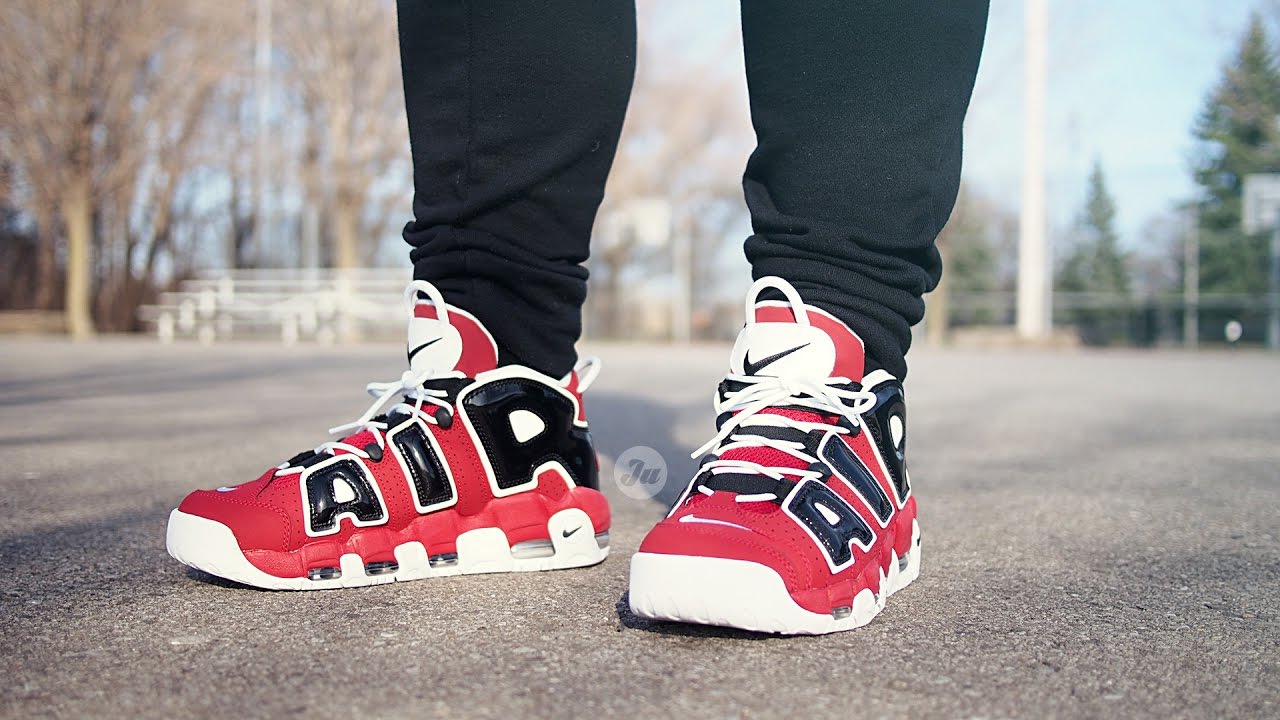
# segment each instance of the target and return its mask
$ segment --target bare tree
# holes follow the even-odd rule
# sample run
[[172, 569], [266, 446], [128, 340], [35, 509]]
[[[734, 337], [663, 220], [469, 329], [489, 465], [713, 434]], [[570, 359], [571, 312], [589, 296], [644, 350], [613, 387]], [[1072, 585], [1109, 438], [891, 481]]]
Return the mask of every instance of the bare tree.
[[102, 271], [97, 285], [111, 292], [134, 292], [134, 252], [144, 248], [143, 277], [153, 271], [171, 225], [170, 200], [187, 166], [200, 120], [227, 65], [221, 54], [227, 46], [215, 31], [219, 9], [214, 5], [147, 4], [122, 0], [69, 0], [52, 4], [36, 0], [11, 0], [0, 9], [0, 31], [7, 39], [0, 47], [0, 104], [11, 111], [0, 132], [6, 157], [12, 158], [39, 232], [37, 275], [39, 302], [47, 307], [56, 277], [56, 243], [63, 241], [66, 271], [64, 304], [69, 332], [78, 339], [93, 335], [95, 269]]
[[[199, 246], [231, 236], [231, 267], [266, 257], [264, 248], [244, 245], [261, 219], [245, 200], [253, 183], [247, 147], [258, 138], [247, 119], [257, 109], [250, 100], [253, 15], [243, 4], [128, 0], [8, 0], [0, 5], [0, 127], [0, 190], [11, 247], [21, 247], [38, 307], [65, 307], [70, 330], [83, 338], [95, 329], [133, 329], [138, 305], [197, 266]], [[269, 114], [278, 209], [318, 207], [325, 212], [322, 227], [334, 266], [351, 269], [371, 260], [373, 247], [361, 238], [387, 231], [394, 204], [404, 202], [409, 156], [395, 39], [395, 13], [389, 0], [316, 0], [306, 3], [274, 3], [279, 13]], [[730, 226], [743, 220], [738, 177], [752, 139], [739, 67], [718, 57], [691, 61], [680, 49], [682, 42], [663, 33], [645, 32], [635, 95], [603, 213], [639, 197], [665, 197], [671, 204], [674, 231], [691, 240], [696, 271], [693, 292], [696, 303], [714, 288], [714, 259]], [[616, 268], [604, 276], [619, 279], [630, 267], [661, 267], [663, 256], [624, 242], [596, 254]], [[737, 52], [735, 28], [725, 27], [724, 51]], [[643, 8], [650, 19], [661, 6], [652, 1]], [[284, 217], [279, 227], [298, 227], [297, 217]]]
[[[65, 302], [71, 331], [78, 336], [88, 336], [93, 330], [89, 315], [90, 147], [94, 108], [86, 88], [95, 81], [102, 53], [101, 37], [87, 31], [94, 18], [88, 2], [46, 4], [35, 0], [13, 0], [0, 15], [0, 33], [7, 39], [0, 47], [0, 105], [9, 109], [5, 132], [6, 155], [17, 160], [22, 179], [30, 183], [29, 196], [39, 218], [41, 283], [47, 282], [47, 258], [52, 257], [51, 218], [59, 210], [67, 233], [68, 276]], [[47, 284], [38, 292], [47, 293]]]
[[172, 251], [175, 212], [181, 208], [177, 198], [196, 169], [221, 161], [213, 152], [220, 146], [210, 127], [211, 109], [218, 102], [237, 102], [240, 97], [228, 80], [239, 76], [237, 61], [244, 53], [245, 16], [229, 7], [210, 4], [172, 5], [154, 16], [157, 25], [135, 68], [129, 102], [113, 104], [104, 111], [103, 122], [115, 144], [110, 176], [102, 182], [102, 200], [121, 215], [117, 268], [102, 283], [104, 301], [99, 303], [114, 329], [132, 329], [137, 307], [152, 289], [160, 259]]
[[393, 166], [407, 157], [408, 139], [399, 71], [394, 8], [386, 1], [326, 0], [290, 6], [289, 29], [283, 40], [288, 59], [284, 72], [286, 84], [299, 94], [310, 137], [302, 159], [303, 185], [309, 197], [324, 196], [333, 243], [333, 266], [352, 269], [367, 262], [370, 253], [361, 248], [361, 218], [368, 207], [381, 208], [377, 180], [386, 177]]
[[[691, 60], [681, 49], [682, 40], [666, 31], [680, 12], [679, 7], [651, 2], [639, 6], [640, 31], [635, 84], [616, 159], [610, 175], [600, 217], [604, 220], [637, 198], [665, 198], [671, 208], [672, 231], [691, 243], [693, 275], [690, 291], [695, 307], [705, 303], [716, 290], [716, 257], [734, 224], [741, 224], [746, 215], [740, 183], [743, 166], [753, 141], [740, 63], [724, 63], [724, 57], [741, 53], [738, 27], [727, 27], [717, 50], [707, 54], [708, 60]], [[595, 244], [593, 262], [605, 277], [593, 302], [615, 309], [623, 303], [621, 275], [630, 268], [655, 266], [669, 254], [644, 253], [630, 236]], [[605, 312], [603, 334], [619, 334], [621, 318], [611, 309]]]

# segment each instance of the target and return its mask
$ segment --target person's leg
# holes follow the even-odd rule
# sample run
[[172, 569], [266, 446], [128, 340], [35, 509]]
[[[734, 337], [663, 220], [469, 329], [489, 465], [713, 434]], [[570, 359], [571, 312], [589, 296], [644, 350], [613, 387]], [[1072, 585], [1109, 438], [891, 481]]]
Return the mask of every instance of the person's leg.
[[973, 86], [986, 24], [988, 0], [933, 2], [818, 0], [802, 3], [779, 0], [742, 0], [742, 24], [752, 117], [759, 141], [743, 177], [754, 233], [744, 246], [755, 277], [780, 276], [795, 286], [804, 298], [846, 322], [865, 341], [869, 364], [903, 378], [911, 326], [924, 317], [922, 295], [936, 287], [942, 268], [934, 240], [951, 213], [959, 183], [963, 121]]
[[633, 3], [560, 0], [533, 3], [501, 2], [421, 2], [402, 0], [398, 4], [400, 42], [414, 173], [414, 219], [403, 232], [412, 249], [415, 279], [433, 282], [449, 303], [470, 311], [495, 335], [503, 364], [520, 363], [558, 378], [572, 368], [586, 290], [588, 241], [618, 140], [634, 74], [635, 52], [635, 13]]
[[620, 2], [557, 0], [536, 3], [404, 0], [398, 4], [404, 81], [414, 169], [416, 219], [404, 230], [415, 262], [415, 279], [406, 290], [407, 370], [395, 381], [369, 384], [377, 399], [359, 418], [329, 431], [340, 436], [275, 465], [247, 484], [194, 491], [171, 513], [165, 542], [174, 559], [214, 575], [259, 588], [300, 590], [366, 586], [458, 574], [544, 570], [595, 565], [608, 556], [609, 502], [599, 490], [597, 460], [581, 399], [599, 368], [590, 358], [575, 365], [573, 345], [579, 334], [589, 236], [622, 123], [634, 65], [634, 8]]
[[934, 239], [952, 209], [959, 179], [961, 129], [982, 42], [987, 0], [926, 3], [901, 0], [815, 0], [803, 3], [743, 0], [744, 45], [757, 143], [743, 180], [755, 232], [745, 246], [757, 280], [746, 297], [744, 325], [730, 355], [730, 370], [716, 393], [717, 434], [696, 452], [704, 461], [666, 518], [651, 530], [633, 556], [628, 597], [631, 611], [644, 618], [701, 623], [788, 634], [822, 634], [853, 629], [872, 621], [889, 599], [917, 579], [921, 565], [917, 505], [906, 467], [907, 420], [903, 378], [911, 325], [923, 315], [922, 294], [936, 285], [940, 270]]

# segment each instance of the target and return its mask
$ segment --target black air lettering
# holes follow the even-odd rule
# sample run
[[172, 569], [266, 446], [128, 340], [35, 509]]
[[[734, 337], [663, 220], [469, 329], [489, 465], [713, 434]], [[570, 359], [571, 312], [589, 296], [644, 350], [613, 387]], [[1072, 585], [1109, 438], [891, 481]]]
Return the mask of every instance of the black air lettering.
[[441, 506], [449, 503], [455, 499], [455, 490], [444, 467], [426, 435], [424, 428], [416, 423], [412, 423], [405, 429], [396, 432], [392, 441], [396, 449], [404, 460], [420, 509]]
[[[576, 485], [598, 489], [598, 471], [589, 431], [574, 424], [575, 412], [572, 401], [545, 384], [527, 378], [509, 378], [489, 383], [467, 394], [462, 404], [480, 440], [493, 471], [498, 489], [509, 489], [532, 482], [534, 469], [547, 461], [557, 461], [567, 470]], [[520, 410], [531, 412], [544, 422], [543, 432], [521, 444], [514, 435], [509, 419], [512, 413]]]
[[[841, 498], [832, 490], [820, 481], [810, 479], [804, 481], [793, 494], [787, 506], [788, 511], [806, 525], [817, 539], [824, 552], [834, 567], [843, 567], [853, 560], [851, 543], [857, 542], [863, 547], [869, 547], [874, 539], [873, 531], [862, 518]], [[836, 517], [836, 522], [831, 522], [819, 506]]]
[[[305, 479], [306, 502], [309, 512], [308, 519], [311, 535], [336, 534], [340, 515], [349, 513], [361, 523], [367, 525], [385, 521], [387, 515], [382, 503], [370, 481], [356, 460], [345, 459], [311, 472]], [[354, 498], [343, 502], [338, 502], [335, 489], [336, 482], [343, 482], [354, 492]]]
[[[906, 438], [905, 433], [906, 413], [901, 386], [896, 383], [890, 383], [874, 388], [878, 401], [876, 407], [864, 417], [864, 421], [884, 461], [900, 502], [904, 501], [910, 489], [905, 466], [905, 454]], [[903, 434], [899, 442], [895, 444], [892, 435], [892, 419], [896, 416], [902, 424]]]
[[883, 526], [888, 521], [893, 511], [893, 505], [882, 487], [864, 464], [838, 436], [831, 435], [825, 440], [822, 452], [822, 458], [840, 478], [846, 481], [868, 505]]

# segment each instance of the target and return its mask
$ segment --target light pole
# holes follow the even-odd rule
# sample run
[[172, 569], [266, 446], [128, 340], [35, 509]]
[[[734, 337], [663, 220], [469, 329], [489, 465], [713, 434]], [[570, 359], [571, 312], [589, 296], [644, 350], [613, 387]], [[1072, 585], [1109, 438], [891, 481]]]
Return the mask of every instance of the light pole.
[[1045, 109], [1046, 103], [1048, 12], [1047, 0], [1025, 0], [1024, 121], [1024, 159], [1022, 179], [1017, 296], [1017, 332], [1021, 338], [1033, 340], [1046, 338], [1051, 322], [1051, 285], [1049, 279], [1049, 257], [1047, 233], [1045, 174]]

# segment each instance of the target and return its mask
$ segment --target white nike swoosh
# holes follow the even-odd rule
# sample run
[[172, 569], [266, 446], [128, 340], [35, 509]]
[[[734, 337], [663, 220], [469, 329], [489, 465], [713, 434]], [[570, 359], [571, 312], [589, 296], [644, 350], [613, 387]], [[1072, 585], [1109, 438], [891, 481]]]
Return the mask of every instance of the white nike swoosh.
[[750, 528], [731, 522], [706, 518], [702, 518], [692, 515], [685, 515], [680, 518], [678, 522], [685, 523], [696, 523], [720, 525], [740, 529], [745, 531], [752, 532]]
[[222, 487], [217, 488], [217, 492], [229, 492], [233, 491], [237, 489], [237, 487], [220, 486]]

